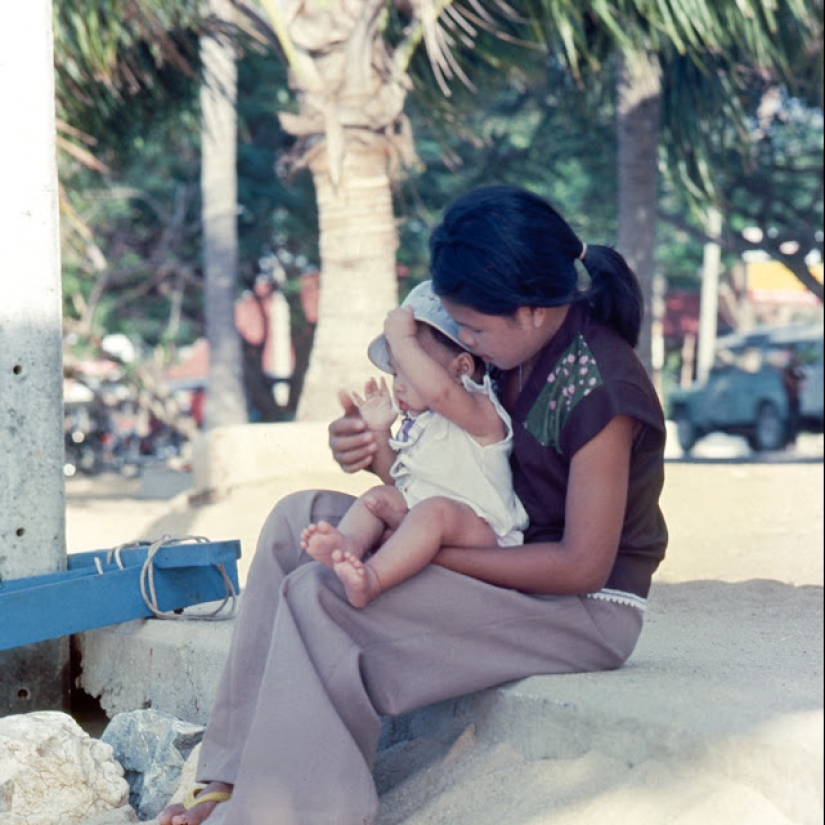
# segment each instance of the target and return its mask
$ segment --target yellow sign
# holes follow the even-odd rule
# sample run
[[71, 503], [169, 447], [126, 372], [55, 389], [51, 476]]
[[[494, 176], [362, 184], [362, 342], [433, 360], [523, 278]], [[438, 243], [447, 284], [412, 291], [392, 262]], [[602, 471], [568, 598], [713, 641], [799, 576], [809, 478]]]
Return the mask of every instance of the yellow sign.
[[[747, 277], [748, 293], [753, 300], [760, 301], [799, 303], [818, 303], [818, 300], [787, 267], [777, 261], [768, 260], [764, 261], [747, 261]], [[821, 284], [823, 281], [823, 263], [808, 267], [811, 273]]]

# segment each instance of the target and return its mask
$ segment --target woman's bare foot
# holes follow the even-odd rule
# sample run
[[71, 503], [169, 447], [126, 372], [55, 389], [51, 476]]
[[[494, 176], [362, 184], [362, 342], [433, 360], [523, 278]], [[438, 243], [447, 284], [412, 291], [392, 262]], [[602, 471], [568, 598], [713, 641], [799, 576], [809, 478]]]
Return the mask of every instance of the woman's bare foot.
[[357, 549], [352, 539], [344, 535], [336, 528], [323, 520], [310, 525], [301, 532], [301, 546], [312, 557], [329, 567], [333, 567], [332, 553], [336, 550], [352, 553], [357, 556]]
[[377, 575], [370, 565], [363, 562], [351, 553], [336, 549], [332, 553], [332, 568], [343, 584], [348, 599], [355, 608], [363, 608], [381, 593], [381, 586]]
[[222, 802], [205, 799], [201, 803], [196, 800], [214, 792], [231, 793], [233, 786], [226, 783], [215, 781], [208, 784], [197, 792], [195, 803], [187, 810], [183, 803], [175, 803], [168, 806], [158, 815], [158, 825], [198, 825], [206, 821], [216, 806]]

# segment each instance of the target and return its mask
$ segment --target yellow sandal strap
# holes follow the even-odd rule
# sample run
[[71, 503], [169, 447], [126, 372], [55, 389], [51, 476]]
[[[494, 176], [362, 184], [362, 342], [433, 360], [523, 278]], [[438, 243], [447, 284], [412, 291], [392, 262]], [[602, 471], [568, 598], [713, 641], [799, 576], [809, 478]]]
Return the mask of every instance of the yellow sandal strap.
[[209, 802], [223, 803], [231, 798], [231, 792], [225, 791], [213, 791], [202, 794], [203, 788], [195, 788], [187, 794], [182, 803], [185, 810], [189, 810], [193, 807], [202, 803]]

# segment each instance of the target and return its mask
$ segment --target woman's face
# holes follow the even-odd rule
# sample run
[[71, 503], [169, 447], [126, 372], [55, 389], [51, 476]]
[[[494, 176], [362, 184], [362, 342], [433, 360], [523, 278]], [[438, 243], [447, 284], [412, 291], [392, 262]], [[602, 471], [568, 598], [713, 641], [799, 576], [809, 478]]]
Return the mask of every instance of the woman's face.
[[464, 305], [456, 303], [448, 299], [441, 299], [447, 312], [460, 327], [459, 339], [466, 348], [485, 361], [503, 370], [513, 369], [535, 354], [545, 344], [545, 337], [542, 332], [541, 326], [536, 324], [535, 310], [525, 307], [519, 308], [514, 315], [504, 316], [488, 315], [480, 313]]

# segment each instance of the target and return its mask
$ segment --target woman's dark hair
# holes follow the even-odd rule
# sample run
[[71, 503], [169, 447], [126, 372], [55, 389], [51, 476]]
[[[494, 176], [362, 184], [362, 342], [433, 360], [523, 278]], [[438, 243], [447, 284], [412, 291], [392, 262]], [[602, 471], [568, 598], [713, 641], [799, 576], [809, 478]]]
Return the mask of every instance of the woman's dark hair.
[[[514, 186], [494, 185], [472, 190], [453, 201], [430, 237], [430, 269], [434, 291], [440, 296], [487, 315], [512, 315], [521, 307], [552, 307], [586, 300], [595, 318], [616, 330], [634, 348], [638, 340], [643, 312], [643, 297], [636, 277], [620, 254], [607, 246], [585, 246], [562, 217], [546, 200], [531, 192]], [[575, 262], [580, 258], [591, 279], [590, 287], [585, 291], [578, 289]]]

